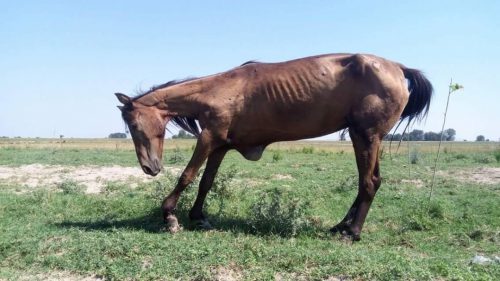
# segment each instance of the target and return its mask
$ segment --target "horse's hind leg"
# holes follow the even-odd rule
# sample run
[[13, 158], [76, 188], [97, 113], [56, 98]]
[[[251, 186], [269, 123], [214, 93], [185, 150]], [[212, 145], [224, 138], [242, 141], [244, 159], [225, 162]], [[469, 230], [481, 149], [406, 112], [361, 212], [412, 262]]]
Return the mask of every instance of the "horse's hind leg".
[[[354, 201], [343, 219], [336, 225], [329, 230], [333, 233], [337, 233], [337, 232], [341, 233], [344, 231], [348, 231], [348, 228], [351, 226], [354, 219], [360, 200], [359, 192]], [[374, 177], [378, 178], [377, 179], [375, 183], [375, 191], [377, 191], [380, 186], [380, 182], [381, 180], [379, 170], [379, 161], [377, 158], [376, 165], [374, 171]]]
[[349, 130], [354, 147], [359, 175], [359, 187], [357, 196], [355, 200], [344, 219], [330, 231], [334, 232], [340, 232], [344, 235], [349, 235], [355, 240], [359, 240], [361, 231], [365, 220], [372, 202], [381, 183], [379, 167], [378, 153], [381, 141], [380, 135], [371, 133], [368, 129], [360, 133], [353, 129]]

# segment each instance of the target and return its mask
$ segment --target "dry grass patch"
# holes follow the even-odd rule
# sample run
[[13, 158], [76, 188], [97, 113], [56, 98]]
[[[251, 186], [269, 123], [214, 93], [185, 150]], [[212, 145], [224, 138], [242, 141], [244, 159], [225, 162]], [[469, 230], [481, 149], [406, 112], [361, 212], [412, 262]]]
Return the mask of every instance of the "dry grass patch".
[[453, 171], [442, 171], [438, 172], [441, 176], [453, 178], [457, 180], [481, 184], [486, 184], [491, 185], [500, 184], [500, 168], [496, 167], [481, 167], [472, 169]]

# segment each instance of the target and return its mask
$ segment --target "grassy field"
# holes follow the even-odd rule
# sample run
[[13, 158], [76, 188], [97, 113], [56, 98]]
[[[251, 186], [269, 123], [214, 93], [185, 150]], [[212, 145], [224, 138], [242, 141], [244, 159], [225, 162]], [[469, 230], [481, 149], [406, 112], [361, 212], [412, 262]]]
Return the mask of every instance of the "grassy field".
[[[230, 152], [223, 163], [215, 186], [207, 199], [207, 214], [216, 230], [199, 232], [188, 223], [187, 213], [197, 192], [196, 183], [185, 192], [179, 204], [178, 213], [185, 230], [174, 235], [163, 232], [159, 203], [175, 184], [176, 176], [166, 172], [151, 180], [139, 183], [126, 180], [106, 182], [99, 194], [86, 194], [81, 182], [69, 180], [50, 186], [29, 187], [2, 175], [2, 169], [15, 169], [34, 164], [47, 168], [56, 166], [77, 170], [89, 166], [106, 167], [110, 166], [137, 167], [137, 160], [130, 140], [50, 140], [0, 139], [0, 280], [34, 280], [38, 279], [95, 280], [323, 280], [500, 280], [500, 264], [494, 261], [484, 265], [470, 263], [474, 256], [479, 255], [493, 259], [500, 254], [500, 148], [498, 143], [446, 143], [438, 167], [434, 195], [429, 202], [429, 188], [437, 143], [411, 143], [407, 154], [407, 144], [403, 143], [398, 153], [394, 142], [391, 154], [385, 143], [381, 169], [384, 180], [367, 219], [360, 242], [353, 243], [328, 234], [328, 229], [342, 218], [355, 197], [357, 173], [350, 142], [304, 142], [275, 144], [268, 149], [259, 162], [248, 162], [235, 152]], [[191, 141], [167, 141], [164, 157], [165, 166], [181, 169], [187, 162], [195, 143]]]

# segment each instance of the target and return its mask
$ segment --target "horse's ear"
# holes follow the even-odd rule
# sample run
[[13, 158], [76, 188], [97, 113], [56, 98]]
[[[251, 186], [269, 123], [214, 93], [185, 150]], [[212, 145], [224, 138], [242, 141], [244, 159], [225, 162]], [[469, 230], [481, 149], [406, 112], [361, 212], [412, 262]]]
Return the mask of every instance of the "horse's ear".
[[120, 93], [115, 93], [116, 96], [121, 103], [125, 105], [130, 104], [132, 102], [131, 98], [124, 94]]
[[124, 110], [124, 106], [117, 106], [118, 109], [123, 112]]

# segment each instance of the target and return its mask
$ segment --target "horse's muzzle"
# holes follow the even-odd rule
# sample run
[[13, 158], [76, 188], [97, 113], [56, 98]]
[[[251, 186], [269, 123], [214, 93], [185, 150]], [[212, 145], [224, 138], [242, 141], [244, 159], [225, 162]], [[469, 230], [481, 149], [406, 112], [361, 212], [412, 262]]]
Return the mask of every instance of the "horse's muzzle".
[[156, 176], [161, 171], [162, 167], [162, 166], [159, 161], [153, 161], [148, 165], [141, 165], [141, 167], [144, 172], [145, 173], [152, 176]]

